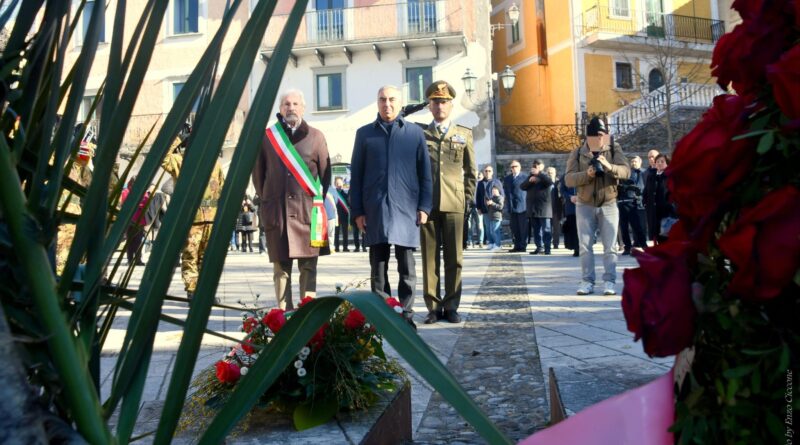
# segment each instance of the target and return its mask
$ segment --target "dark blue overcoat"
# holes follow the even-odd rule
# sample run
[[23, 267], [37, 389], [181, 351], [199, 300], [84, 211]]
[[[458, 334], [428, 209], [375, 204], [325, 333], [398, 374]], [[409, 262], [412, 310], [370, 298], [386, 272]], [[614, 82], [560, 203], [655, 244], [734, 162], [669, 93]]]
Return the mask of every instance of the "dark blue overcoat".
[[353, 218], [366, 215], [366, 232], [363, 245], [369, 246], [386, 243], [409, 247], [420, 247], [420, 230], [416, 223], [418, 209], [430, 214], [432, 206], [432, 186], [430, 160], [423, 132], [419, 126], [398, 117], [393, 123], [389, 133], [381, 124], [379, 119], [357, 130], [351, 163], [350, 199]]

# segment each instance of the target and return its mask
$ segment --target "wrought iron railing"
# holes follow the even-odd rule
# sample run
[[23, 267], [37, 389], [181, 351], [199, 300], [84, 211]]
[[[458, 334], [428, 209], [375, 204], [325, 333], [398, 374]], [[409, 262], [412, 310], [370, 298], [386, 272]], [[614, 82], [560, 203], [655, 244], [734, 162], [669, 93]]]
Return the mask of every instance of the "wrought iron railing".
[[719, 40], [725, 32], [723, 21], [704, 18], [672, 14], [656, 13], [637, 11], [631, 9], [621, 10], [604, 6], [594, 6], [578, 16], [575, 21], [578, 36], [585, 36], [599, 32], [635, 36], [665, 38], [669, 39], [703, 41], [713, 43]]
[[[568, 153], [583, 143], [583, 124], [564, 124], [562, 125], [519, 125], [499, 126], [497, 136], [497, 154], [552, 153]], [[625, 134], [615, 136], [626, 152], [637, 152], [646, 151], [655, 147], [663, 147], [666, 142], [666, 126], [664, 122], [657, 121], [640, 124], [619, 124], [617, 128]], [[684, 121], [671, 123], [673, 139], [676, 142], [694, 128], [697, 122], [693, 121]]]
[[[453, 13], [461, 8], [460, 0], [421, 0], [401, 3], [383, 4], [345, 8], [313, 10], [306, 13], [301, 23], [294, 45], [300, 47], [324, 43], [355, 41], [367, 42], [386, 38], [424, 36], [463, 31], [465, 26], [462, 13]], [[281, 14], [275, 14], [272, 19], [264, 39], [264, 48], [273, 48], [289, 16]]]
[[665, 85], [644, 95], [640, 98], [609, 114], [608, 123], [613, 134], [623, 135], [636, 129], [636, 125], [641, 125], [651, 121], [664, 113], [669, 105], [673, 109], [680, 107], [709, 108], [715, 96], [726, 93], [715, 84], [680, 83], [669, 88]]

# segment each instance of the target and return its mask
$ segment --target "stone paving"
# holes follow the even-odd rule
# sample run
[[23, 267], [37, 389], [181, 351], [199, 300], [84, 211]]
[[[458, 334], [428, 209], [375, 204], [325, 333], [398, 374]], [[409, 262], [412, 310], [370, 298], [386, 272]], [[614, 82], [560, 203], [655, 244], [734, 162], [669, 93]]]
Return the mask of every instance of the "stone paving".
[[[649, 359], [626, 330], [618, 296], [593, 295], [581, 297], [574, 294], [579, 278], [577, 258], [571, 257], [571, 251], [556, 249], [551, 256], [516, 254], [471, 249], [466, 251], [463, 274], [462, 323], [421, 324], [426, 312], [421, 296], [421, 261], [417, 253], [417, 296], [415, 307], [419, 335], [448, 367], [473, 398], [508, 437], [518, 441], [545, 426], [548, 420], [546, 396], [547, 368], [553, 367], [559, 380], [563, 400], [570, 413], [653, 379], [669, 369], [672, 359]], [[411, 369], [407, 367], [412, 387], [412, 425], [415, 443], [484, 443], [463, 419]], [[261, 305], [272, 306], [275, 301], [271, 278], [271, 267], [266, 256], [230, 251], [217, 294], [224, 304], [254, 303], [257, 294]], [[178, 326], [161, 323], [155, 341], [155, 349], [143, 399], [145, 415], [155, 417], [152, 407], [164, 400], [182, 331]], [[337, 284], [361, 281], [370, 274], [367, 253], [336, 253], [320, 259], [318, 283], [319, 295], [332, 294]], [[121, 310], [103, 350], [101, 362], [103, 398], [108, 395], [114, 366], [129, 315]], [[209, 321], [209, 328], [240, 338], [241, 313], [237, 310], [214, 308]], [[206, 334], [195, 368], [195, 373], [220, 359], [231, 345], [226, 341]], [[186, 317], [186, 304], [167, 302], [163, 312], [181, 318]], [[351, 443], [344, 433], [338, 437], [336, 431], [325, 431], [325, 443]], [[183, 295], [180, 271], [176, 271], [169, 294]], [[620, 257], [618, 287], [620, 293], [622, 268], [635, 265], [631, 257]], [[143, 422], [136, 433], [146, 433], [153, 425]], [[390, 283], [397, 283], [396, 273], [391, 272]], [[134, 273], [134, 282], [141, 277], [141, 269]], [[397, 355], [387, 343], [387, 354]]]

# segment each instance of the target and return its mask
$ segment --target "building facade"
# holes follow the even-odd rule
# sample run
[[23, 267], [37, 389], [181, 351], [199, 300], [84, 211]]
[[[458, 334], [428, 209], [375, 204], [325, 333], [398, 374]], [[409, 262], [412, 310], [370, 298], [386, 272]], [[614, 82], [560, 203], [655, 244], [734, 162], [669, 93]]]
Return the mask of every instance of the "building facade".
[[[312, 125], [320, 129], [326, 137], [332, 161], [349, 163], [357, 128], [377, 119], [377, 91], [383, 85], [393, 85], [401, 87], [405, 104], [425, 101], [424, 90], [433, 80], [446, 80], [457, 90], [452, 117], [454, 122], [474, 129], [476, 154], [479, 162], [489, 162], [492, 139], [489, 108], [484, 90], [469, 98], [464, 92], [462, 77], [468, 68], [484, 81], [489, 79], [491, 45], [488, 3], [453, 0], [409, 0], [401, 2], [378, 0], [311, 0], [301, 23], [280, 89], [296, 88], [304, 92], [306, 103], [306, 119]], [[293, 2], [280, 0], [264, 40], [261, 61], [254, 69], [252, 78], [256, 80], [262, 78]], [[409, 120], [428, 123], [433, 117], [425, 108], [410, 116]], [[279, 109], [275, 104], [273, 114]]]
[[[667, 109], [671, 111], [681, 107], [703, 109], [709, 106], [714, 95], [721, 93], [710, 77], [710, 63], [713, 46], [725, 31], [718, 0], [536, 0], [520, 3], [520, 19], [517, 27], [506, 27], [494, 37], [493, 69], [509, 64], [517, 74], [517, 91], [499, 110], [500, 131], [508, 143], [520, 145], [529, 151], [564, 152], [578, 144], [582, 124], [589, 115], [606, 115], [613, 132], [620, 135], [635, 131], [641, 126], [663, 119]], [[496, 0], [493, 4], [492, 23], [503, 23], [514, 0]]]

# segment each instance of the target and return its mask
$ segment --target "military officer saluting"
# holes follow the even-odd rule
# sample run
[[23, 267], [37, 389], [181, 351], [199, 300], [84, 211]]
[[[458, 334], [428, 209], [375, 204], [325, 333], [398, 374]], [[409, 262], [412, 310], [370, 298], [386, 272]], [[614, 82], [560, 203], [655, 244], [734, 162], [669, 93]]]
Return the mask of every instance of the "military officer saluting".
[[[463, 259], [463, 229], [467, 204], [473, 200], [476, 186], [476, 169], [472, 130], [452, 122], [450, 118], [456, 93], [453, 87], [444, 81], [435, 81], [425, 91], [434, 122], [423, 126], [431, 163], [433, 186], [433, 209], [427, 222], [421, 226], [421, 253], [423, 265], [423, 296], [429, 312], [423, 323], [430, 324], [442, 319], [458, 324], [461, 320], [457, 311], [460, 302], [462, 286], [461, 274]], [[444, 256], [444, 297], [440, 288], [440, 268], [442, 252]]]

